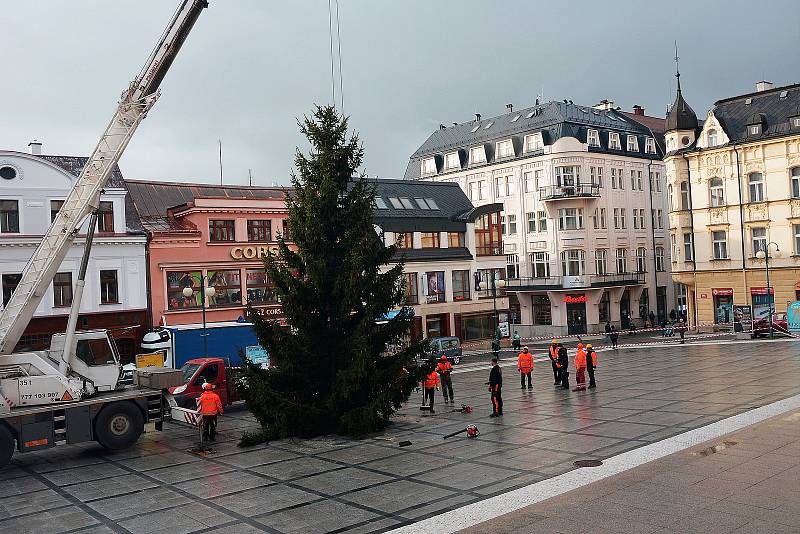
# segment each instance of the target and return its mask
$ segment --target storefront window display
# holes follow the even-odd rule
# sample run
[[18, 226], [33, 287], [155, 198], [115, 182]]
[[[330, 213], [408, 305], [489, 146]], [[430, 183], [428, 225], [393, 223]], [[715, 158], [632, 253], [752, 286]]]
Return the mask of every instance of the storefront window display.
[[547, 295], [533, 295], [531, 299], [532, 307], [533, 325], [552, 325], [552, 316], [550, 300]]
[[[201, 271], [169, 271], [167, 274], [167, 291], [168, 309], [173, 310], [200, 307], [200, 289], [202, 277]], [[183, 295], [183, 288], [193, 288], [193, 293], [189, 298]]]
[[268, 281], [266, 273], [263, 269], [247, 269], [246, 274], [246, 281], [247, 301], [251, 304], [269, 304], [278, 302], [277, 297], [272, 289], [272, 285]]
[[715, 324], [726, 324], [731, 322], [733, 317], [733, 288], [716, 288], [712, 290], [714, 309], [714, 320]]
[[445, 284], [444, 271], [426, 272], [425, 275], [425, 291], [427, 303], [445, 302]]
[[209, 307], [215, 307], [237, 305], [241, 303], [241, 274], [240, 270], [222, 270], [218, 271], [208, 271], [208, 285], [215, 287], [215, 293], [213, 297], [209, 297], [208, 301]]
[[466, 315], [462, 317], [462, 331], [463, 341], [481, 339], [487, 339], [493, 337], [495, 320], [493, 313], [490, 312], [485, 314]]

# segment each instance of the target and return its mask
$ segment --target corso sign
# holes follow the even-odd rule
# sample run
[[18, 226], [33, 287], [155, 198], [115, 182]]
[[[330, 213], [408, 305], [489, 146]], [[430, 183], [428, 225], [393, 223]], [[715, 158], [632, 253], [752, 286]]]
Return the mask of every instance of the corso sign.
[[237, 260], [244, 259], [253, 259], [266, 257], [269, 252], [277, 252], [280, 248], [276, 245], [272, 245], [268, 246], [264, 245], [254, 245], [250, 246], [235, 246], [230, 249], [230, 254], [232, 258]]

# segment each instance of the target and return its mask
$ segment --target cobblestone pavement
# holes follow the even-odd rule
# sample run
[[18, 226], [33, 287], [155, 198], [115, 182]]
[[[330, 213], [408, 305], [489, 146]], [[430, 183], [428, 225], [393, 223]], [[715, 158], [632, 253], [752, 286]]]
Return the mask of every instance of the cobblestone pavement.
[[[505, 417], [489, 419], [488, 368], [454, 374], [456, 403], [474, 406], [473, 414], [454, 412], [437, 398], [434, 416], [418, 411], [421, 394], [416, 392], [388, 431], [361, 441], [338, 438], [281, 441], [241, 450], [236, 444], [241, 432], [256, 425], [245, 409], [228, 411], [220, 423], [221, 439], [206, 457], [189, 453], [197, 442], [193, 431], [170, 424], [164, 433], [148, 433], [133, 449], [111, 454], [93, 445], [67, 447], [15, 456], [13, 465], [0, 472], [0, 531], [13, 533], [114, 532], [182, 534], [192, 532], [380, 532], [569, 471], [577, 459], [606, 458], [800, 392], [800, 341], [761, 342], [633, 348], [599, 354], [598, 389], [577, 393], [554, 389], [549, 363], [536, 363], [533, 390], [520, 390], [515, 368], [505, 367]], [[482, 435], [469, 440], [462, 434], [444, 441], [441, 436], [476, 423]], [[399, 447], [402, 440], [411, 440], [411, 446]]]
[[541, 534], [681, 533], [766, 533], [775, 534], [800, 532], [800, 409], [776, 417], [619, 474], [461, 531], [465, 534]]

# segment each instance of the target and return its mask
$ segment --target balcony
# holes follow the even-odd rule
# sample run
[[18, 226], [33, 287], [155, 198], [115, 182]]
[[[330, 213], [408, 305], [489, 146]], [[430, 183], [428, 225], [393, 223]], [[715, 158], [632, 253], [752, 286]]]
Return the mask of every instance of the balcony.
[[539, 277], [531, 277], [511, 278], [506, 280], [506, 290], [513, 292], [518, 291], [536, 291], [597, 288], [634, 285], [645, 284], [646, 273], [639, 273], [634, 272], [629, 273], [598, 275]]
[[509, 291], [521, 291], [544, 290], [548, 290], [561, 289], [561, 277], [523, 277], [519, 278], [510, 278], [506, 280], [506, 289]]
[[547, 186], [539, 188], [539, 199], [542, 201], [565, 199], [586, 198], [600, 198], [599, 184], [593, 183], [578, 183], [574, 185], [552, 186]]
[[606, 287], [645, 284], [646, 273], [642, 272], [631, 272], [629, 273], [623, 273], [599, 275], [589, 275], [591, 287]]

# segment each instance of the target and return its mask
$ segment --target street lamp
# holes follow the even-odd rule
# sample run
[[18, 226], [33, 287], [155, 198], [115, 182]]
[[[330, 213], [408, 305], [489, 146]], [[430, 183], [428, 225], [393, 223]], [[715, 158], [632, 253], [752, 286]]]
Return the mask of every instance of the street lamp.
[[494, 275], [489, 277], [492, 284], [488, 284], [486, 280], [482, 280], [479, 284], [479, 288], [484, 291], [491, 287], [493, 303], [493, 307], [495, 322], [495, 339], [500, 340], [499, 323], [499, 315], [496, 303], [497, 288], [503, 289], [506, 285], [506, 281], [500, 277], [499, 273], [494, 273]]
[[775, 252], [774, 257], [779, 257], [780, 249], [776, 242], [768, 242], [765, 248], [767, 250], [758, 250], [756, 253], [756, 258], [765, 261], [766, 284], [767, 288], [767, 297], [769, 305], [769, 313], [768, 317], [769, 331], [769, 337], [774, 338], [773, 325], [773, 315], [774, 311], [773, 307], [774, 299], [771, 292], [769, 274], [769, 261], [771, 257], [770, 253], [770, 246], [774, 245]]
[[[202, 276], [200, 282], [200, 292], [202, 312], [203, 334], [204, 357], [208, 358], [208, 349], [206, 325], [206, 296], [213, 298], [216, 292], [215, 287], [210, 285], [206, 288], [206, 283], [208, 280], [208, 276]], [[190, 298], [194, 295], [194, 291], [192, 287], [185, 287], [182, 291], [183, 297]]]

